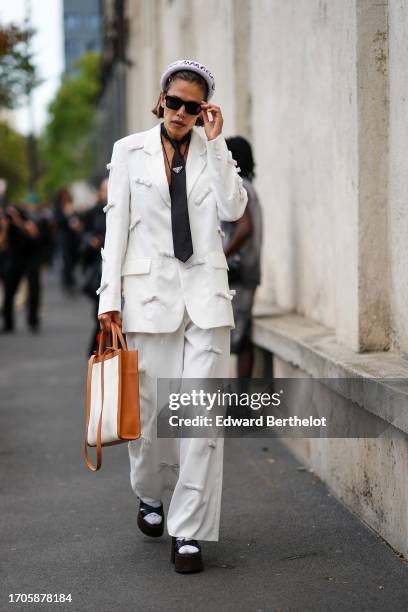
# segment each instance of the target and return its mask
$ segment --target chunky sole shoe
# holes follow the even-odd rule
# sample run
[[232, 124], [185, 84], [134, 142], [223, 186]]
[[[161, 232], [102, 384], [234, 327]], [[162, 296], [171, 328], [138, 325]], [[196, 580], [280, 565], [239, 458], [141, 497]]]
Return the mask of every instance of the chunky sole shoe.
[[[138, 514], [137, 519], [137, 523], [140, 530], [146, 535], [153, 537], [159, 537], [163, 535], [164, 529], [164, 517], [163, 504], [159, 507], [155, 508], [151, 506], [140, 500], [140, 505]], [[146, 521], [144, 517], [151, 512], [154, 512], [158, 514], [162, 517], [161, 523], [156, 525], [150, 524]]]
[[[178, 543], [176, 537], [172, 537], [171, 558], [171, 562], [175, 564], [175, 571], [179, 573], [193, 573], [203, 571], [203, 564], [201, 550], [200, 546], [196, 540], [184, 540]], [[198, 552], [190, 553], [179, 553], [178, 549], [186, 545], [191, 545], [199, 548]]]

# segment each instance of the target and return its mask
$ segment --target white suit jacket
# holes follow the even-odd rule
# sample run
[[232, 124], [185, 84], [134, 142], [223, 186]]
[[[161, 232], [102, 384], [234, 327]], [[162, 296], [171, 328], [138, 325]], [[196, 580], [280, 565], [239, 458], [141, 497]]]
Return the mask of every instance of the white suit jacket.
[[171, 220], [171, 203], [160, 137], [160, 124], [151, 129], [130, 135], [115, 142], [109, 168], [108, 201], [106, 208], [106, 233], [104, 246], [101, 250], [102, 262], [102, 277], [99, 289], [99, 314], [109, 311], [122, 311], [123, 332], [140, 332], [159, 333], [175, 331], [182, 322], [184, 307], [195, 324], [202, 328], [234, 325], [231, 301], [234, 294], [229, 289], [227, 272], [228, 268], [222, 245], [220, 220], [234, 221], [242, 216], [247, 202], [247, 193], [222, 134], [210, 142], [202, 137], [198, 128], [193, 127], [186, 165], [186, 179], [189, 216], [194, 254], [184, 263], [174, 257]]

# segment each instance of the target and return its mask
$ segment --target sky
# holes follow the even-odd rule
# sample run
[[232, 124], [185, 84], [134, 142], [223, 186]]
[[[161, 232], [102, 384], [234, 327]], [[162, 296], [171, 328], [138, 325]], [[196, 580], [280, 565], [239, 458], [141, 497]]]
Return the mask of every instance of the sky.
[[[39, 76], [44, 79], [43, 83], [34, 90], [33, 97], [33, 115], [34, 131], [38, 134], [41, 130], [46, 120], [48, 103], [52, 100], [60, 82], [60, 78], [64, 67], [63, 7], [63, 0], [0, 0], [0, 24], [14, 23], [22, 26], [27, 5], [31, 5], [31, 23], [37, 34], [33, 37], [32, 48], [34, 55], [34, 61], [38, 69]], [[16, 129], [26, 134], [30, 132], [30, 114], [27, 107], [23, 107], [12, 113], [12, 120]]]

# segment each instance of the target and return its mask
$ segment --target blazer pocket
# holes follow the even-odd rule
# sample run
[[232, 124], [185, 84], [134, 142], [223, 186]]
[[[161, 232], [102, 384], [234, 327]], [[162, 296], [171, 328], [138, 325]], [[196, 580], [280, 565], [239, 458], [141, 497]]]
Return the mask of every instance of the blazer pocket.
[[122, 267], [122, 276], [131, 275], [139, 275], [146, 274], [150, 273], [151, 267], [151, 258], [135, 258], [137, 259], [132, 259], [125, 261]]
[[210, 194], [212, 192], [212, 188], [211, 186], [207, 186], [196, 198], [195, 201], [195, 205], [199, 207]]
[[209, 262], [214, 268], [221, 269], [229, 270], [229, 269], [226, 258], [224, 252], [219, 251], [215, 251], [207, 254], [207, 259]]

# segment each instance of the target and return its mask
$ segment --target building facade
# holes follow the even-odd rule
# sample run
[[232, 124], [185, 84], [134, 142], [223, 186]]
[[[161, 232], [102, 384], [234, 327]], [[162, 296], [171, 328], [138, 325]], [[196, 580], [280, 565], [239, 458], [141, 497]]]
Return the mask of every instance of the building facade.
[[65, 70], [69, 73], [75, 69], [75, 62], [82, 55], [88, 51], [100, 52], [101, 48], [101, 0], [64, 0], [64, 10], [63, 19], [65, 62]]

